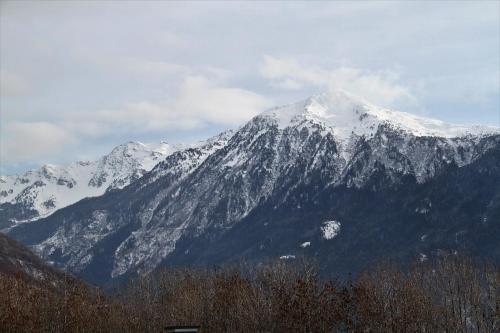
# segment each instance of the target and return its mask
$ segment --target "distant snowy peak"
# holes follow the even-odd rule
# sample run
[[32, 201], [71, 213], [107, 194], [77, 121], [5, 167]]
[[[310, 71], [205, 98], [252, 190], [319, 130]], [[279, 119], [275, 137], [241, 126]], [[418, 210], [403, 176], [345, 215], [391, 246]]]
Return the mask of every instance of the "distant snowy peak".
[[312, 96], [304, 101], [271, 109], [256, 117], [269, 119], [277, 123], [279, 128], [286, 128], [307, 120], [330, 127], [337, 138], [343, 140], [349, 139], [352, 135], [369, 137], [378, 131], [379, 125], [386, 125], [398, 130], [404, 131], [418, 137], [427, 136], [432, 136], [446, 138], [451, 138], [469, 136], [480, 136], [494, 134], [500, 134], [500, 128], [484, 126], [471, 126], [451, 124], [435, 119], [418, 116], [403, 112], [395, 111], [373, 105], [358, 97], [344, 91], [338, 91]]
[[185, 149], [188, 145], [173, 145], [163, 142], [159, 144], [145, 144], [132, 141], [116, 147], [107, 155], [98, 160], [95, 172], [87, 185], [94, 187], [100, 187], [104, 186], [108, 189], [122, 188], [127, 185], [132, 181], [141, 177], [144, 173], [149, 171], [162, 160], [167, 156], [179, 150]]
[[172, 153], [187, 148], [189, 145], [179, 144], [172, 145], [165, 142], [162, 142], [158, 144], [146, 144], [135, 141], [131, 141], [114, 148], [110, 154], [104, 157], [108, 163], [114, 159], [120, 161], [132, 160], [137, 162], [139, 166], [146, 170], [151, 170], [157, 163], [158, 158], [170, 155]]
[[[49, 215], [56, 210], [74, 203], [84, 198], [99, 196], [109, 190], [122, 188], [143, 175], [169, 155], [190, 146], [186, 145], [173, 145], [163, 142], [156, 144], [146, 144], [131, 141], [116, 147], [108, 154], [95, 161], [81, 161], [62, 166], [49, 164], [43, 166], [39, 169], [29, 171], [22, 175], [0, 176], [0, 204], [7, 203], [20, 206], [26, 211], [32, 211], [30, 219]], [[24, 215], [22, 219], [28, 218]]]

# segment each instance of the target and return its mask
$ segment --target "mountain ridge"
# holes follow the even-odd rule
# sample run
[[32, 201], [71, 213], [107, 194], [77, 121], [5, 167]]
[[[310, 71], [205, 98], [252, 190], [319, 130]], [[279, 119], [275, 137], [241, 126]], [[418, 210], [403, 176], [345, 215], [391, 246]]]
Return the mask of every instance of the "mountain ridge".
[[109, 190], [122, 188], [142, 176], [145, 172], [149, 171], [166, 156], [180, 149], [184, 149], [187, 145], [171, 145], [163, 142], [159, 144], [144, 144], [133, 140], [116, 147], [108, 154], [94, 161], [79, 161], [66, 165], [57, 165], [47, 164], [38, 169], [28, 171], [22, 175], [0, 176], [0, 205], [3, 211], [24, 210], [26, 214], [13, 214], [2, 217], [3, 221], [0, 225], [5, 227], [28, 220], [32, 220], [48, 216], [58, 209], [74, 203], [86, 197], [94, 197], [102, 195]]
[[[448, 242], [447, 235], [439, 232], [440, 224], [432, 224], [430, 218], [441, 214], [432, 212], [432, 202], [425, 199], [444, 185], [448, 178], [476, 196], [484, 216], [495, 216], [498, 206], [493, 203], [500, 189], [485, 181], [486, 174], [480, 170], [492, 164], [492, 177], [497, 177], [499, 169], [491, 160], [500, 146], [500, 136], [495, 129], [474, 135], [467, 133], [458, 137], [419, 136], [383, 121], [378, 122], [368, 133], [339, 135], [336, 125], [307, 116], [291, 117], [284, 128], [273, 113], [276, 108], [255, 117], [233, 133], [228, 133], [206, 145], [178, 151], [169, 156], [141, 178], [120, 190], [74, 204], [41, 221], [39, 225], [31, 223], [14, 228], [10, 234], [29, 245], [45, 258], [95, 283], [104, 284], [131, 274], [153, 270], [160, 265], [179, 264], [209, 264], [219, 262], [220, 255], [211, 251], [218, 248], [227, 260], [233, 259], [231, 244], [247, 244], [236, 255], [250, 254], [254, 258], [263, 258], [260, 253], [289, 259], [301, 243], [311, 242], [304, 250], [328, 263], [329, 268], [342, 263], [343, 270], [349, 270], [348, 262], [332, 254], [329, 260], [328, 249], [340, 246], [353, 256], [367, 246], [373, 246], [368, 235], [378, 238], [388, 225], [399, 231], [403, 222], [398, 217], [412, 221], [414, 230], [423, 228], [438, 238], [429, 252]], [[449, 212], [464, 230], [472, 230], [466, 219], [469, 213], [466, 202], [463, 207]], [[326, 241], [321, 241], [323, 223], [337, 220], [336, 234]], [[452, 176], [452, 169], [467, 172], [482, 188], [475, 189], [465, 180]], [[244, 239], [253, 232], [238, 233], [244, 222], [257, 226], [251, 244]], [[447, 195], [458, 202], [461, 198], [445, 191], [441, 197], [433, 199], [435, 206], [440, 206]], [[381, 212], [371, 202], [394, 209], [394, 213]], [[414, 246], [397, 254], [402, 257], [416, 254]], [[344, 111], [361, 119], [351, 103]], [[342, 217], [330, 213], [330, 206], [342, 211]], [[357, 242], [354, 231], [366, 233]], [[370, 210], [376, 212], [374, 221], [370, 222]], [[301, 233], [309, 235], [313, 241], [299, 237]], [[366, 220], [367, 229], [363, 231], [359, 224]], [[397, 244], [401, 243], [397, 234], [391, 234]], [[388, 204], [397, 201], [401, 199], [401, 207]], [[486, 227], [493, 230], [498, 226], [494, 222]], [[390, 245], [391, 241], [380, 239], [381, 244]], [[428, 193], [421, 189], [430, 183]], [[479, 190], [489, 195], [482, 199]], [[274, 238], [266, 237], [269, 229]], [[367, 253], [363, 260], [371, 258]], [[337, 243], [344, 238], [345, 244]], [[290, 243], [294, 239], [299, 245]]]
[[60, 270], [55, 268], [44, 262], [27, 248], [18, 242], [1, 233], [0, 234], [0, 273], [9, 276], [20, 276], [29, 281], [39, 284], [47, 283], [52, 287], [60, 287], [67, 281], [72, 281], [76, 279]]

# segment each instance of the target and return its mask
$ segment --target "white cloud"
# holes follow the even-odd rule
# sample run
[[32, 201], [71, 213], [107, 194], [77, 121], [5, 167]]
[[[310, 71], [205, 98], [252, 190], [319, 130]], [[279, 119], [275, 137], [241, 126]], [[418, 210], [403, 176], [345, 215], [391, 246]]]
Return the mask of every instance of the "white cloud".
[[94, 110], [83, 113], [68, 113], [61, 123], [63, 127], [80, 136], [94, 138], [105, 137], [111, 133], [115, 134], [126, 133], [132, 134], [175, 130], [184, 131], [202, 128], [212, 125], [234, 126], [243, 123], [272, 105], [271, 101], [260, 95], [245, 89], [227, 87], [220, 82], [201, 76], [186, 76], [180, 86], [175, 96], [161, 101], [144, 101], [126, 104], [119, 108]]
[[270, 56], [265, 56], [263, 63], [260, 68], [260, 72], [265, 78], [270, 80], [270, 84], [275, 87], [288, 90], [298, 90], [308, 86], [314, 86], [323, 89], [335, 90], [342, 89], [350, 92], [364, 98], [369, 101], [384, 106], [391, 106], [403, 104], [407, 104], [414, 105], [417, 101], [408, 88], [399, 82], [399, 74], [393, 71], [371, 71], [350, 67], [342, 66], [331, 69], [327, 69], [316, 66], [306, 66], [301, 64], [296, 60], [292, 58], [277, 58]]
[[[146, 62], [130, 58], [117, 62], [116, 66], [129, 70], [132, 74], [151, 78], [154, 75], [177, 75], [181, 81], [173, 95], [157, 100], [145, 100], [124, 104], [120, 107], [82, 111], [66, 111], [52, 121], [28, 122], [14, 118], [4, 118], [2, 123], [1, 162], [5, 165], [25, 162], [50, 161], [61, 154], [89, 141], [108, 139], [112, 137], [140, 137], [144, 134], [159, 133], [170, 131], [190, 131], [207, 128], [213, 125], [227, 127], [241, 124], [271, 106], [272, 102], [267, 98], [246, 89], [229, 87], [226, 81], [232, 73], [220, 68], [205, 66], [198, 69], [161, 62]], [[190, 74], [197, 72], [201, 74]]]
[[209, 123], [227, 125], [236, 125], [248, 120], [272, 105], [270, 100], [248, 90], [237, 88], [231, 88], [219, 86], [201, 76], [192, 76], [186, 78], [181, 88], [177, 99], [174, 103], [172, 109], [177, 115], [182, 114], [192, 118], [198, 119], [203, 123]]
[[243, 89], [225, 87], [202, 76], [187, 76], [182, 83], [176, 96], [173, 98], [157, 102], [145, 101], [127, 104], [120, 108], [87, 112], [84, 117], [75, 114], [76, 119], [68, 119], [67, 125], [75, 130], [91, 136], [98, 136], [105, 135], [108, 130], [141, 133], [151, 131], [157, 131], [173, 129], [189, 130], [212, 125], [238, 125], [247, 120], [271, 106], [271, 101], [253, 92]]
[[5, 125], [2, 134], [2, 139], [0, 143], [0, 152], [2, 164], [7, 163], [14, 163], [26, 161], [31, 161], [39, 159], [45, 159], [53, 157], [60, 152], [64, 150], [67, 146], [75, 143], [76, 139], [70, 132], [58, 125], [46, 122], [14, 122]]

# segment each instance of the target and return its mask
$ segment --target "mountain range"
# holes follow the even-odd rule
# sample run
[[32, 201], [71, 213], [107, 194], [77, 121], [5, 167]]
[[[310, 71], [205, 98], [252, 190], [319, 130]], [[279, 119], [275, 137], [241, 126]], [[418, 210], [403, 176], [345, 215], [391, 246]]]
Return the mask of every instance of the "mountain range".
[[0, 229], [12, 226], [16, 224], [37, 219], [48, 216], [58, 209], [62, 208], [77, 202], [86, 197], [94, 197], [102, 195], [107, 191], [122, 188], [141, 177], [167, 156], [175, 151], [187, 148], [187, 145], [170, 145], [164, 142], [157, 144], [145, 144], [138, 142], [129, 142], [114, 148], [110, 153], [95, 161], [79, 161], [65, 166], [53, 165], [45, 165], [37, 170], [32, 170], [20, 175], [0, 176]]
[[[157, 158], [146, 160], [120, 153], [112, 166], [127, 164], [126, 172], [105, 171], [103, 178], [96, 167], [84, 177], [46, 177], [42, 170], [33, 177], [2, 178], [7, 195], [1, 211], [37, 211], [24, 217], [24, 223], [14, 222], [22, 219], [1, 213], [0, 224], [8, 227], [8, 233], [57, 266], [96, 284], [107, 286], [133, 275], [153, 270], [162, 265], [218, 265], [243, 259], [257, 263], [272, 258], [290, 260], [303, 255], [315, 258], [324, 273], [342, 275], [354, 273], [383, 258], [405, 261], [414, 257], [422, 260], [445, 251], [458, 251], [500, 260], [500, 250], [496, 236], [500, 230], [500, 129], [491, 127], [456, 125], [375, 106], [344, 91], [315, 95], [301, 102], [270, 109], [255, 117], [235, 131], [224, 132], [200, 144], [145, 150], [157, 152]], [[70, 191], [71, 178], [82, 187], [80, 199], [70, 199], [51, 190], [60, 186]], [[48, 184], [35, 195], [25, 196], [36, 200], [23, 200], [21, 195], [38, 181]], [[60, 204], [50, 209], [43, 208], [44, 203], [52, 197]], [[22, 190], [13, 187], [28, 178], [32, 184]], [[106, 165], [106, 157], [91, 165]]]

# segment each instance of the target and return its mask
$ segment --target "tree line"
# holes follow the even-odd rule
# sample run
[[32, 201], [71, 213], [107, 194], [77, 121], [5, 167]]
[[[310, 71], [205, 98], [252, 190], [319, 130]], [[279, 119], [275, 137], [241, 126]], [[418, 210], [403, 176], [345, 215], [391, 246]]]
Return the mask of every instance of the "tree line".
[[182, 268], [164, 269], [132, 279], [124, 286], [110, 294], [71, 279], [56, 288], [48, 282], [44, 284], [34, 284], [20, 275], [0, 275], [0, 332], [162, 332], [167, 325], [201, 325], [200, 332], [448, 332], [498, 332], [500, 328], [499, 302], [500, 271], [497, 266], [480, 263], [468, 257], [445, 255], [423, 263], [417, 261], [408, 269], [389, 263], [383, 263], [351, 280], [327, 279], [320, 278], [315, 264], [303, 257], [290, 262], [281, 260], [256, 266], [243, 264], [231, 267], [206, 269]]

